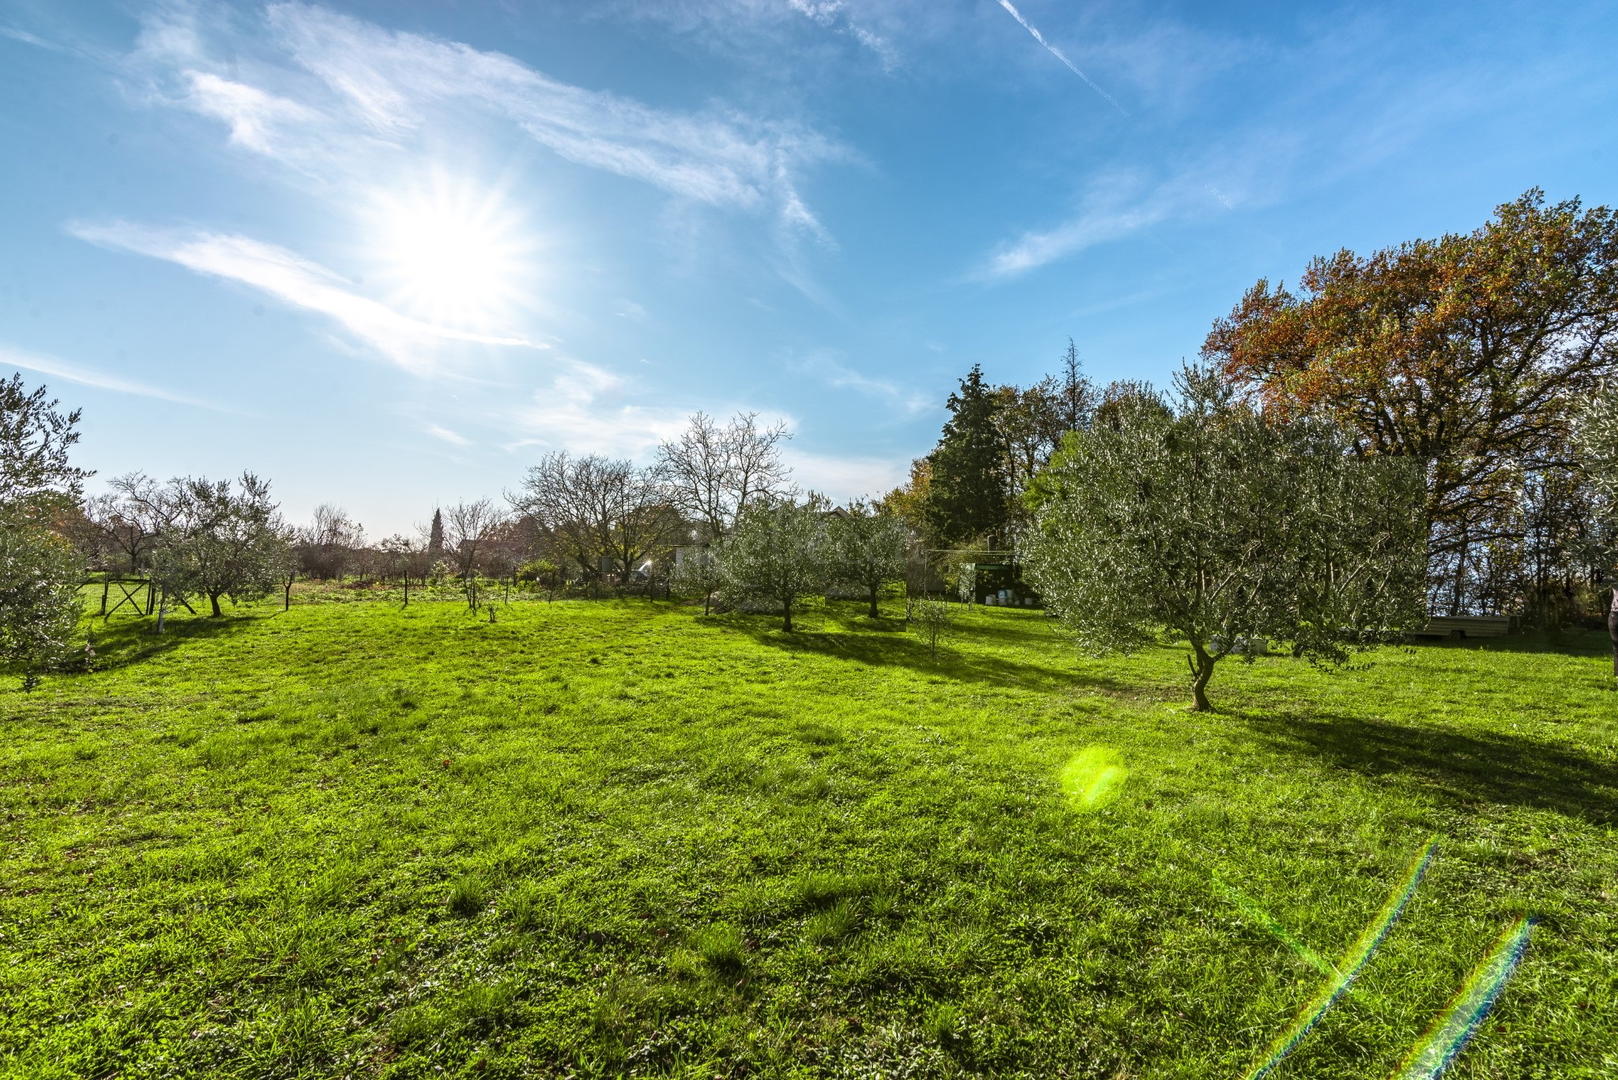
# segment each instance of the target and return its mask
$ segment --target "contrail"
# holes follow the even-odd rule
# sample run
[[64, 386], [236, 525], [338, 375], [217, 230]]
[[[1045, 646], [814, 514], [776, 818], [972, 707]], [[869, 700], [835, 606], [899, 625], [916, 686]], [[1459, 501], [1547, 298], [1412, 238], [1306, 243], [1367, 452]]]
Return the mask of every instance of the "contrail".
[[1130, 119], [1130, 114], [1115, 100], [1078, 69], [1061, 50], [1048, 42], [1037, 28], [1027, 21], [1009, 0], [999, 0], [1000, 5], [1012, 15], [1039, 43], [1106, 100], [1124, 116]]

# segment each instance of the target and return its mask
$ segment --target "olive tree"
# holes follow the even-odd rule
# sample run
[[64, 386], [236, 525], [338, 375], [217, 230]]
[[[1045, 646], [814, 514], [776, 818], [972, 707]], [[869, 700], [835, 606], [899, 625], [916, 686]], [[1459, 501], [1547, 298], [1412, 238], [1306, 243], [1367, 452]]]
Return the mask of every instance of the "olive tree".
[[879, 617], [878, 600], [881, 588], [891, 581], [905, 577], [908, 531], [898, 518], [879, 513], [864, 500], [855, 500], [841, 513], [828, 518], [829, 574], [833, 581], [865, 590], [869, 601], [869, 617]]
[[244, 473], [237, 486], [228, 481], [211, 481], [204, 478], [175, 478], [156, 494], [168, 522], [162, 542], [153, 556], [154, 576], [164, 592], [181, 597], [199, 595], [208, 597], [213, 617], [222, 616], [221, 596], [235, 601], [259, 599], [281, 586], [284, 571], [294, 559], [290, 530], [281, 519], [270, 496], [269, 483], [250, 473]]
[[1353, 651], [1403, 635], [1424, 623], [1425, 537], [1422, 476], [1405, 460], [1354, 455], [1348, 436], [1333, 424], [1311, 416], [1269, 416], [1238, 396], [1227, 381], [1206, 369], [1188, 368], [1178, 376], [1174, 401], [1140, 389], [1115, 397], [1109, 410], [1088, 429], [1072, 436], [1034, 486], [1035, 519], [1023, 553], [1028, 578], [1088, 652], [1129, 651], [1168, 633], [1188, 642], [1193, 708], [1209, 710], [1206, 689], [1218, 662], [1234, 653], [1250, 659], [1270, 638], [1292, 642], [1295, 653], [1317, 662], [1340, 663]]
[[52, 528], [53, 521], [76, 506], [88, 473], [69, 464], [67, 451], [80, 437], [75, 428], [81, 413], [59, 411], [57, 400], [47, 400], [45, 387], [27, 390], [20, 374], [0, 383], [0, 667], [23, 675], [26, 687], [32, 688], [41, 673], [62, 668], [74, 651], [72, 643], [81, 609], [78, 591], [84, 571], [83, 561]]
[[784, 631], [792, 631], [793, 607], [803, 599], [825, 590], [829, 553], [825, 502], [813, 496], [802, 505], [792, 499], [759, 497], [741, 509], [731, 534], [719, 549], [717, 558], [724, 592], [733, 599], [775, 602], [782, 606]]
[[1594, 488], [1610, 502], [1618, 502], [1618, 387], [1604, 385], [1578, 410], [1575, 428], [1576, 440], [1584, 468]]

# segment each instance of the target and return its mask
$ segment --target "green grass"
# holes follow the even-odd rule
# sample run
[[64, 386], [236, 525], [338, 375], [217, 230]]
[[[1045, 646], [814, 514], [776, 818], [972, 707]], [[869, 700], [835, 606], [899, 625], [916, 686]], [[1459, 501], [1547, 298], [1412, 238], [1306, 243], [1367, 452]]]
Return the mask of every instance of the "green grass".
[[1314, 962], [1342, 957], [1430, 834], [1442, 837], [1432, 868], [1364, 975], [1275, 1076], [1384, 1078], [1438, 1015], [1499, 931], [1523, 912], [1542, 916], [1523, 965], [1450, 1077], [1596, 1077], [1618, 1073], [1618, 771], [1609, 662], [1599, 635], [1383, 650], [1366, 669], [1328, 675], [1285, 657], [1223, 666], [1210, 689], [1219, 715], [1186, 712], [1180, 655], [1166, 649], [1109, 661], [1081, 659], [1039, 614], [985, 609], [963, 617], [934, 661], [899, 621], [867, 621], [854, 606], [806, 615], [796, 635], [763, 617], [717, 616], [645, 600], [511, 604], [493, 625], [453, 604], [268, 606], [222, 620], [180, 618], [158, 639], [146, 620], [97, 621], [100, 671], [0, 694], [0, 1075], [11, 1077], [822, 1076], [1241, 1077], [1324, 979]]

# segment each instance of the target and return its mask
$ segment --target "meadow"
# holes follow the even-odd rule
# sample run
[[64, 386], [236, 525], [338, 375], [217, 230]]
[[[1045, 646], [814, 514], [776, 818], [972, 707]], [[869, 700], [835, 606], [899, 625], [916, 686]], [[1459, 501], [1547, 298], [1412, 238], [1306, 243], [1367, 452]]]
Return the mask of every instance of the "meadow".
[[1390, 1077], [1513, 921], [1536, 915], [1528, 950], [1479, 1033], [1445, 1075], [1458, 1078], [1593, 1077], [1618, 1074], [1618, 712], [1604, 635], [1585, 633], [1385, 648], [1351, 671], [1325, 672], [1285, 656], [1223, 665], [1210, 690], [1218, 714], [1189, 713], [1179, 650], [1088, 660], [1037, 612], [979, 608], [963, 616], [934, 657], [897, 616], [868, 620], [856, 604], [817, 607], [788, 635], [775, 620], [643, 600], [508, 603], [493, 622], [454, 603], [262, 604], [224, 618], [94, 619], [98, 669], [0, 693], [0, 1075], [15, 1078], [689, 1076], [1241, 1077], [1249, 1074], [1366, 930], [1431, 837], [1438, 840], [1424, 877], [1354, 984], [1270, 1076], [1324, 1078]]

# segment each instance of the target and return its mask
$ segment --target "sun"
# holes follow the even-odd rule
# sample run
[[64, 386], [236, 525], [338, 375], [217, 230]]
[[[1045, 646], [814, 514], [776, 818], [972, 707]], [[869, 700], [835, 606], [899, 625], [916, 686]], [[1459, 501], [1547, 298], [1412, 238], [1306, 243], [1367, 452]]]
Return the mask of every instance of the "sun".
[[533, 276], [532, 249], [521, 215], [511, 208], [500, 190], [436, 175], [428, 183], [406, 190], [380, 193], [375, 199], [373, 253], [393, 305], [416, 318], [457, 329], [488, 331], [522, 305]]

